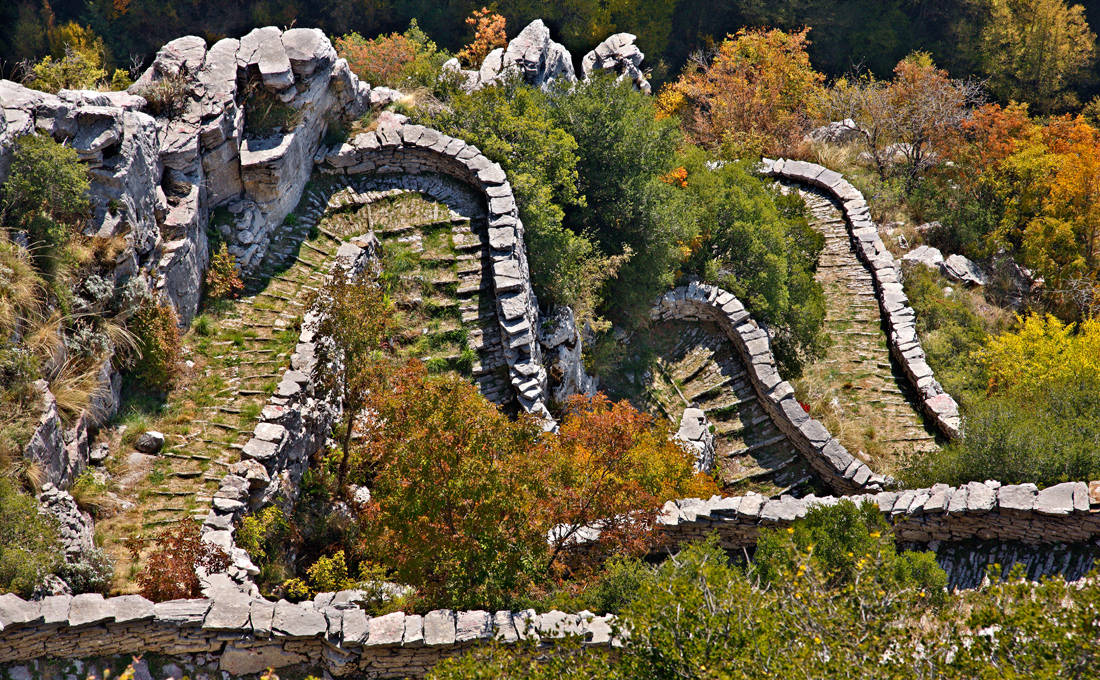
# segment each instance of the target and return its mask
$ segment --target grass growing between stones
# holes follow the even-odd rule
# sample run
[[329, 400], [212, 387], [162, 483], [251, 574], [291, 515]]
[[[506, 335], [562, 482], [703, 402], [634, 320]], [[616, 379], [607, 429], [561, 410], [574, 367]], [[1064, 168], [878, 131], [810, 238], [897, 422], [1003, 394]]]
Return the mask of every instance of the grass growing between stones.
[[760, 405], [742, 362], [731, 342], [713, 325], [681, 322], [663, 322], [636, 334], [612, 357], [606, 347], [601, 360], [613, 366], [602, 374], [602, 388], [615, 397], [628, 399], [637, 407], [669, 421], [676, 430], [686, 407], [703, 408], [716, 435], [716, 474], [723, 486], [723, 492], [734, 495], [752, 491], [770, 495], [788, 492], [799, 494], [823, 490], [786, 437], [782, 435]]
[[798, 398], [849, 451], [869, 464], [877, 473], [894, 474], [909, 456], [937, 449], [937, 437], [926, 427], [923, 417], [914, 407], [914, 398], [908, 380], [891, 358], [870, 273], [859, 260], [851, 246], [842, 215], [832, 202], [815, 193], [804, 193], [812, 225], [827, 237], [816, 275], [825, 292], [826, 308], [825, 329], [831, 342], [822, 357], [804, 366], [803, 373], [794, 383]]

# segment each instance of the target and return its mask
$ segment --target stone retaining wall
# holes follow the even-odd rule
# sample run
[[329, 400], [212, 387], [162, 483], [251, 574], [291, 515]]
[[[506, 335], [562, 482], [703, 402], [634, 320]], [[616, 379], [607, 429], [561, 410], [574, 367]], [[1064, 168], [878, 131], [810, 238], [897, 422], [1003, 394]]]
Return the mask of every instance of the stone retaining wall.
[[[523, 229], [511, 189], [502, 170], [467, 143], [421, 126], [404, 125], [359, 135], [349, 144], [319, 152], [316, 159], [324, 172], [346, 176], [364, 173], [414, 175], [445, 174], [479, 190], [487, 202], [494, 291], [511, 382], [524, 409], [549, 419], [543, 400], [547, 382], [535, 333], [538, 314], [524, 251]], [[227, 577], [255, 593], [251, 578], [259, 572], [247, 554], [233, 543], [235, 523], [243, 513], [266, 506], [281, 498], [293, 499], [310, 454], [321, 446], [339, 412], [339, 405], [319, 400], [311, 381], [315, 352], [317, 317], [311, 310], [304, 317], [298, 343], [276, 391], [264, 409], [252, 437], [241, 449], [241, 462], [232, 465], [214, 496], [211, 509], [203, 523], [203, 539], [224, 548], [232, 558]], [[373, 234], [344, 243], [336, 258], [355, 273], [371, 266], [377, 255], [377, 241]], [[326, 202], [312, 203], [301, 218], [315, 224], [328, 208], [342, 207], [359, 200], [359, 193], [337, 192]], [[210, 588], [225, 584], [222, 575], [212, 575], [205, 580]]]
[[[253, 435], [240, 451], [241, 461], [232, 465], [212, 500], [212, 506], [203, 523], [203, 539], [222, 547], [233, 559], [226, 575], [255, 593], [251, 578], [259, 573], [246, 552], [236, 546], [233, 539], [236, 522], [245, 512], [261, 508], [279, 500], [291, 502], [295, 499], [301, 478], [309, 464], [310, 455], [322, 446], [341, 410], [341, 405], [321, 398], [312, 379], [318, 339], [315, 334], [319, 317], [312, 309], [304, 315], [298, 342], [274, 394], [263, 409]], [[340, 246], [332, 266], [340, 265], [353, 275], [371, 267], [377, 256], [377, 241], [373, 234], [349, 240]], [[207, 584], [218, 584], [222, 575], [213, 575], [206, 578]]]
[[322, 594], [305, 603], [273, 602], [240, 594], [201, 599], [153, 603], [135, 594], [105, 599], [101, 595], [56, 596], [28, 603], [13, 595], [0, 595], [0, 663], [32, 660], [150, 653], [176, 656], [206, 654], [218, 657], [220, 670], [236, 675], [295, 666], [307, 670], [381, 678], [421, 677], [440, 660], [494, 638], [505, 643], [580, 635], [588, 645], [613, 645], [613, 617], [552, 611], [547, 613], [436, 610], [421, 616], [398, 612], [372, 618], [354, 603], [355, 591]]
[[360, 134], [338, 147], [319, 150], [315, 159], [322, 172], [341, 175], [371, 174], [409, 174], [438, 173], [450, 176], [472, 186], [484, 196], [488, 211], [488, 235], [493, 263], [493, 283], [506, 359], [510, 368], [510, 379], [523, 409], [552, 422], [545, 405], [547, 378], [537, 337], [538, 321], [537, 301], [530, 285], [530, 275], [524, 245], [524, 230], [510, 184], [502, 168], [487, 158], [474, 146], [433, 129], [418, 125], [385, 125], [374, 131]]
[[764, 159], [759, 170], [764, 175], [792, 180], [822, 189], [842, 207], [851, 240], [859, 258], [871, 273], [876, 296], [886, 328], [888, 344], [891, 354], [901, 367], [919, 396], [921, 409], [942, 433], [951, 439], [960, 435], [961, 421], [957, 404], [934, 377], [916, 332], [915, 314], [903, 290], [900, 265], [886, 248], [878, 234], [877, 227], [870, 217], [869, 208], [862, 194], [838, 173], [813, 163], [783, 159]]
[[[1067, 482], [1040, 490], [1033, 484], [1001, 485], [997, 482], [973, 482], [957, 488], [939, 484], [927, 489], [884, 492], [847, 497], [854, 502], [874, 502], [892, 523], [898, 542], [924, 545], [936, 542], [955, 542], [975, 539], [1020, 542], [1026, 544], [1081, 543], [1100, 539], [1100, 481], [1088, 482]], [[726, 549], [739, 549], [754, 545], [761, 528], [781, 528], [804, 516], [812, 506], [836, 504], [841, 498], [833, 497], [797, 499], [787, 496], [772, 500], [758, 494], [740, 497], [677, 500], [667, 502], [656, 522], [673, 545], [698, 540], [716, 531]]]
[[[220, 668], [230, 674], [255, 673], [267, 668], [299, 667], [326, 670], [335, 675], [367, 674], [373, 677], [420, 677], [441, 658], [494, 638], [508, 643], [528, 638], [543, 640], [570, 634], [582, 636], [590, 645], [615, 645], [614, 617], [554, 611], [546, 613], [437, 610], [421, 616], [396, 613], [371, 618], [355, 604], [359, 592], [324, 593], [305, 603], [272, 602], [227, 589], [211, 598], [152, 603], [135, 594], [106, 599], [97, 594], [51, 597], [29, 603], [11, 594], [0, 596], [0, 664], [43, 658], [66, 658], [124, 654], [210, 655], [219, 659]], [[1041, 558], [1045, 546], [1072, 544], [1088, 547], [1100, 537], [1100, 482], [1067, 482], [1040, 491], [1032, 484], [1005, 486], [990, 482], [847, 497], [854, 502], [873, 502], [890, 519], [899, 542], [922, 547], [977, 540], [1035, 547]], [[662, 509], [657, 525], [673, 545], [694, 541], [716, 531], [724, 548], [738, 550], [754, 546], [761, 529], [783, 528], [806, 514], [812, 506], [837, 504], [839, 497], [771, 498], [751, 494], [742, 497], [672, 500]], [[1033, 578], [1068, 565], [1079, 575], [1094, 553], [1049, 549], [1050, 559], [1036, 561]]]
[[740, 301], [730, 293], [714, 286], [695, 282], [671, 291], [660, 298], [650, 316], [656, 320], [712, 321], [725, 333], [741, 357], [752, 385], [762, 405], [775, 424], [791, 441], [808, 462], [830, 487], [841, 493], [855, 493], [881, 490], [888, 480], [872, 471], [867, 465], [850, 454], [826, 429], [819, 421], [811, 418], [795, 398], [793, 387], [779, 376], [767, 334], [750, 316]]

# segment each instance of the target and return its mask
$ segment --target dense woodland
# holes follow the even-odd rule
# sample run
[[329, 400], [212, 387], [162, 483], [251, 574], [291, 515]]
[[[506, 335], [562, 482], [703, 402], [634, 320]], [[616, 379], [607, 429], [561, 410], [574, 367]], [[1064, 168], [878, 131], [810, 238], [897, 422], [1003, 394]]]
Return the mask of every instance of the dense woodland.
[[[967, 256], [991, 274], [987, 286], [965, 288], [918, 264], [906, 264], [905, 285], [935, 375], [963, 406], [964, 436], [933, 453], [910, 456], [890, 472], [907, 488], [991, 479], [1047, 485], [1100, 476], [1100, 99], [1095, 33], [1100, 6], [1070, 7], [1060, 0], [961, 0], [957, 2], [682, 2], [533, 4], [333, 2], [167, 3], [158, 0], [6, 3], [0, 12], [4, 67], [34, 88], [125, 87], [160, 44], [188, 32], [214, 40], [266, 24], [321, 26], [361, 79], [407, 93], [392, 109], [475, 145], [506, 170], [524, 223], [534, 288], [545, 311], [569, 305], [585, 333], [587, 369], [604, 376], [632, 367], [619, 338], [644, 326], [654, 298], [686, 281], [705, 281], [732, 291], [768, 329], [783, 375], [795, 378], [827, 349], [824, 290], [815, 278], [824, 244], [797, 195], [781, 193], [753, 172], [762, 155], [810, 159], [843, 173], [865, 193], [895, 255], [922, 244]], [[317, 452], [294, 507], [271, 506], [244, 519], [236, 537], [257, 564], [264, 593], [296, 600], [337, 588], [364, 587], [372, 611], [530, 607], [617, 612], [633, 635], [620, 654], [608, 655], [560, 646], [550, 653], [489, 647], [437, 669], [438, 677], [849, 677], [1065, 677], [1095, 666], [1095, 627], [1096, 587], [1009, 579], [972, 593], [950, 593], [932, 554], [900, 550], [879, 510], [846, 504], [817, 511], [788, 531], [764, 534], [754, 555], [728, 556], [710, 541], [653, 564], [655, 516], [664, 500], [728, 492], [714, 475], [697, 472], [665, 422], [613, 393], [554, 404], [561, 429], [546, 434], [534, 419], [503, 412], [460, 375], [398, 354], [391, 341], [403, 320], [394, 303], [402, 263], [391, 255], [380, 278], [338, 276], [317, 303], [343, 368], [322, 356], [315, 378], [346, 405], [328, 448]], [[128, 575], [107, 564], [74, 576], [58, 559], [50, 525], [34, 509], [35, 473], [20, 462], [19, 449], [35, 418], [33, 380], [45, 377], [70, 417], [90, 399], [88, 382], [106, 356], [125, 370], [128, 402], [115, 421], [141, 428], [172, 416], [185, 420], [198, 382], [182, 368], [181, 346], [205, 347], [244, 286], [232, 255], [215, 239], [202, 316], [182, 332], [170, 307], [135, 291], [97, 289], [97, 275], [123, 245], [80, 235], [89, 180], [74, 151], [43, 134], [20, 138], [0, 198], [0, 378], [0, 463], [0, 590], [29, 595], [46, 572], [89, 591], [138, 590], [156, 600], [199, 595], [195, 566], [216, 567], [225, 559], [185, 524], [156, 536], [99, 537], [129, 546]], [[653, 96], [608, 76], [543, 91], [513, 79], [467, 94], [441, 65], [453, 55], [470, 68], [536, 16], [577, 56], [614, 31], [635, 32], [652, 68]], [[110, 516], [109, 489], [85, 478], [73, 495], [98, 518]], [[597, 545], [584, 553], [567, 547], [581, 527], [610, 517]], [[376, 112], [328, 135], [333, 143], [376, 125]], [[851, 119], [842, 140], [807, 136], [819, 125]], [[166, 88], [146, 96], [167, 112], [187, 93]], [[61, 335], [70, 359], [59, 363], [50, 340]], [[388, 580], [411, 586], [395, 598]]]

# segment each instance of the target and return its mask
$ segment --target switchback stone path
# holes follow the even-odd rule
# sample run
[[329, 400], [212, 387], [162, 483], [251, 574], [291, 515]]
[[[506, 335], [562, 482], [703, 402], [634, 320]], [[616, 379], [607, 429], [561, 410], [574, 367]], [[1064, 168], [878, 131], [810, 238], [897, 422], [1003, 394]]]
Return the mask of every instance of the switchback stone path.
[[[129, 455], [131, 485], [122, 493], [134, 506], [100, 520], [105, 536], [148, 536], [187, 517], [203, 520], [228, 467], [237, 460], [293, 352], [303, 314], [327, 275], [340, 245], [349, 238], [374, 230], [382, 243], [383, 279], [397, 307], [401, 332], [394, 340], [399, 354], [423, 359], [432, 372], [454, 371], [471, 378], [488, 397], [507, 406], [512, 393], [503, 356], [492, 294], [484, 206], [458, 183], [447, 183], [455, 198], [444, 204], [419, 190], [426, 182], [436, 189], [446, 180], [402, 177], [356, 179], [353, 184], [322, 177], [303, 196], [301, 208], [313, 201], [325, 201], [330, 207], [316, 224], [292, 214], [273, 234], [273, 243], [258, 271], [247, 280], [244, 293], [193, 325], [184, 338], [184, 351], [196, 364], [186, 384], [171, 397], [162, 414], [140, 426], [165, 432], [166, 444], [159, 456]], [[122, 544], [107, 546], [117, 562], [128, 560]]]
[[811, 491], [824, 492], [825, 488], [785, 435], [778, 430], [759, 402], [739, 355], [722, 332], [711, 324], [669, 321], [655, 324], [632, 339], [629, 349], [644, 357], [646, 367], [634, 375], [635, 383], [615, 382], [607, 383], [615, 392], [631, 394], [637, 406], [669, 420], [674, 430], [679, 426], [684, 409], [690, 406], [703, 409], [716, 434], [715, 468], [725, 493], [759, 492], [771, 496], [783, 493], [803, 495]]
[[[831, 341], [824, 357], [805, 367], [803, 377], [795, 382], [801, 398], [811, 401], [811, 410], [853, 454], [862, 451], [871, 467], [882, 474], [892, 473], [900, 459], [911, 453], [936, 450], [936, 437], [927, 429], [923, 416], [917, 409], [906, 377], [891, 359], [870, 272], [858, 258], [849, 238], [843, 215], [835, 203], [819, 192], [799, 187], [797, 191], [805, 201], [811, 226], [825, 236], [825, 246], [820, 258], [816, 278], [824, 290], [826, 306], [825, 329]], [[817, 413], [816, 409], [824, 409], [829, 415]]]

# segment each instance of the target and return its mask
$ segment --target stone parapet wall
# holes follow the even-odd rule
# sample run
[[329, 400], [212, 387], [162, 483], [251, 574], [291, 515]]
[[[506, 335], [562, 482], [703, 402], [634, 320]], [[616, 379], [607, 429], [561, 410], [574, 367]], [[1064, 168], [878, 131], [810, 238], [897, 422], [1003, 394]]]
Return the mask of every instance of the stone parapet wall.
[[578, 635], [589, 645], [613, 645], [613, 617], [553, 611], [537, 615], [533, 610], [510, 612], [436, 610], [423, 615], [408, 615], [398, 612], [372, 618], [354, 603], [355, 591], [319, 594], [314, 600], [296, 604], [230, 594], [211, 599], [178, 600], [154, 604], [137, 594], [104, 599], [101, 595], [56, 596], [29, 602], [12, 595], [0, 596], [0, 664], [32, 660], [149, 653], [171, 655], [211, 654], [219, 658], [219, 668], [232, 676], [294, 666], [308, 670], [380, 678], [421, 677], [441, 659], [494, 639], [506, 644], [526, 640], [539, 641]]
[[474, 146], [433, 129], [418, 125], [385, 125], [374, 131], [360, 134], [340, 146], [320, 150], [315, 159], [322, 172], [339, 175], [372, 174], [408, 174], [437, 173], [450, 176], [473, 187], [485, 197], [488, 215], [488, 238], [492, 260], [493, 282], [505, 356], [510, 369], [510, 381], [524, 410], [551, 422], [545, 403], [547, 391], [547, 374], [541, 360], [541, 351], [538, 340], [538, 305], [530, 281], [530, 275], [524, 244], [524, 229], [511, 187], [502, 168], [487, 158]]
[[742, 359], [747, 373], [760, 402], [777, 427], [790, 439], [800, 453], [829, 486], [840, 493], [855, 493], [881, 490], [888, 480], [872, 471], [867, 465], [853, 456], [826, 429], [819, 421], [811, 418], [795, 398], [793, 387], [780, 377], [767, 334], [750, 316], [740, 301], [730, 293], [714, 286], [694, 282], [671, 291], [660, 298], [650, 316], [655, 320], [678, 320], [714, 322], [729, 339]]
[[[396, 613], [372, 617], [355, 604], [359, 592], [324, 593], [305, 603], [273, 602], [228, 589], [211, 598], [152, 603], [135, 594], [105, 599], [97, 594], [49, 597], [29, 603], [11, 594], [0, 596], [0, 663], [119, 654], [211, 655], [219, 659], [220, 668], [232, 675], [290, 667], [383, 678], [422, 677], [438, 660], [494, 638], [508, 644], [527, 639], [543, 641], [568, 635], [581, 636], [588, 645], [615, 646], [614, 617], [583, 613], [436, 610], [423, 615]], [[1070, 482], [1039, 490], [1032, 484], [1006, 485], [989, 482], [845, 497], [856, 503], [874, 503], [892, 524], [899, 542], [920, 547], [977, 540], [1010, 546], [1005, 555], [1020, 553], [1017, 545], [1034, 546], [1042, 558], [1042, 546], [1091, 544], [1100, 538], [1100, 482]], [[837, 504], [841, 497], [769, 498], [752, 494], [740, 497], [670, 500], [659, 515], [657, 525], [672, 547], [717, 532], [722, 546], [733, 551], [753, 547], [762, 529], [784, 528], [816, 506]], [[1092, 552], [1052, 550], [1050, 559], [1033, 561], [1033, 578], [1070, 566], [1074, 574], [1083, 574]]]
[[761, 174], [811, 185], [824, 191], [841, 206], [847, 224], [849, 236], [859, 258], [871, 274], [876, 297], [886, 329], [889, 350], [904, 372], [918, 395], [921, 409], [942, 433], [949, 438], [959, 437], [961, 425], [958, 405], [934, 377], [916, 331], [915, 314], [903, 289], [900, 264], [886, 248], [870, 215], [869, 208], [862, 194], [838, 173], [813, 163], [784, 159], [763, 159], [759, 169]]

